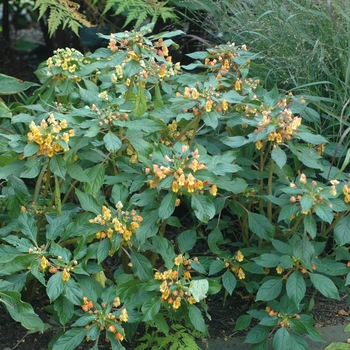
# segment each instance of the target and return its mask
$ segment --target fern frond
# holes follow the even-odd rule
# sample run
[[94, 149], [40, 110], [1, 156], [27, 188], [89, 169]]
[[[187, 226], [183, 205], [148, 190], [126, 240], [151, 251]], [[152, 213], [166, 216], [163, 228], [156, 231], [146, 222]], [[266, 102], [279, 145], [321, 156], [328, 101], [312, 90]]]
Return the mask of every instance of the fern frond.
[[[139, 28], [142, 23], [147, 19], [147, 12], [145, 11], [138, 14], [137, 20], [135, 24], [135, 28]], [[125, 26], [130, 22], [134, 19], [130, 19], [128, 23], [128, 18], [126, 22], [124, 25]]]
[[64, 13], [56, 8], [51, 8], [50, 13], [48, 19], [48, 27], [49, 35], [52, 36], [59, 26], [64, 19]]

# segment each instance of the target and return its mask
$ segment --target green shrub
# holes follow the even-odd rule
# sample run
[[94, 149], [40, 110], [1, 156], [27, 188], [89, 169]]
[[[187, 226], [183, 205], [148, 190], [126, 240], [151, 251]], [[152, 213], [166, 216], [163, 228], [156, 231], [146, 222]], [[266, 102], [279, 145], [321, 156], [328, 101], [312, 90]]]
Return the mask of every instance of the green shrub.
[[[206, 297], [224, 290], [227, 296], [253, 295], [255, 299], [248, 312], [237, 320], [236, 329], [245, 329], [254, 321], [245, 341], [253, 344], [252, 349], [265, 349], [268, 335], [273, 331], [275, 349], [308, 349], [301, 333], [316, 341], [323, 341], [312, 326], [313, 320], [309, 313], [317, 290], [327, 298], [339, 299], [339, 290], [347, 290], [349, 275], [349, 211], [350, 189], [347, 176], [323, 155], [324, 145], [329, 141], [304, 125], [304, 120], [319, 123], [319, 117], [302, 96], [280, 95], [276, 88], [266, 91], [257, 80], [249, 77], [249, 67], [254, 56], [244, 46], [222, 45], [191, 54], [195, 62], [185, 67], [173, 63], [168, 52], [178, 31], [149, 36], [151, 24], [136, 32], [124, 32], [102, 37], [109, 40], [109, 46], [85, 55], [73, 49], [60, 49], [35, 71], [41, 84], [22, 83], [2, 75], [1, 94], [7, 95], [7, 101], [1, 101], [0, 168], [1, 187], [0, 272], [1, 300], [13, 318], [28, 329], [43, 332], [47, 327], [34, 312], [30, 304], [37, 287], [52, 302], [48, 310], [63, 329], [50, 343], [53, 350], [74, 349], [86, 338], [94, 350], [106, 338], [113, 349], [123, 349], [122, 342], [133, 338], [138, 325], [143, 324], [154, 337], [141, 338], [156, 349], [163, 347], [161, 334], [176, 347], [194, 346], [189, 337], [178, 339], [175, 331], [184, 332], [184, 327], [208, 336], [205, 320], [215, 316], [205, 303]], [[27, 97], [23, 91], [34, 89]]]

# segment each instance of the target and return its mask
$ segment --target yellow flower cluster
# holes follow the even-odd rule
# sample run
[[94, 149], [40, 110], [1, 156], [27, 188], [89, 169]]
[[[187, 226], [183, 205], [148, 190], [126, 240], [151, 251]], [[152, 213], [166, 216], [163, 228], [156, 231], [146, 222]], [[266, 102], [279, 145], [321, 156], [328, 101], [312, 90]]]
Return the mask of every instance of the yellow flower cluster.
[[[126, 63], [130, 61], [135, 61], [139, 62], [141, 69], [140, 74], [140, 78], [147, 79], [149, 75], [156, 76], [161, 81], [165, 78], [173, 76], [179, 73], [180, 69], [180, 63], [173, 64], [171, 55], [169, 57], [169, 51], [167, 46], [164, 42], [162, 38], [150, 45], [146, 44], [142, 34], [138, 33], [128, 33], [126, 32], [123, 39], [116, 38], [116, 35], [111, 34], [108, 47], [112, 52], [116, 52], [118, 50], [126, 50], [128, 54], [123, 62], [115, 67], [115, 72], [111, 78], [112, 83], [116, 84], [118, 80], [122, 80], [124, 77], [123, 70]], [[144, 53], [146, 52], [153, 57], [144, 61]], [[159, 56], [157, 62], [154, 57], [155, 55]]]
[[[275, 131], [268, 133], [267, 141], [278, 143], [281, 143], [285, 140], [290, 140], [294, 134], [296, 134], [299, 127], [300, 127], [302, 119], [301, 117], [294, 116], [292, 112], [289, 108], [285, 108], [276, 116], [272, 116], [273, 109], [266, 109], [262, 111], [262, 120], [259, 122], [258, 127], [253, 133], [258, 133], [262, 131], [267, 129], [271, 124], [275, 125]], [[256, 148], [261, 149], [263, 145], [263, 141], [259, 139], [256, 143]], [[284, 101], [280, 103], [283, 107], [287, 104], [287, 100], [282, 100]]]
[[346, 203], [350, 203], [350, 189], [348, 185], [344, 185], [343, 189], [342, 190], [342, 191], [344, 195], [344, 202]]
[[170, 146], [174, 144], [175, 141], [179, 139], [179, 140], [185, 144], [188, 144], [188, 140], [192, 139], [194, 135], [194, 130], [190, 130], [186, 131], [186, 133], [180, 137], [180, 130], [176, 120], [173, 120], [172, 122], [168, 124], [166, 129], [161, 131], [160, 134], [159, 142], [166, 145], [166, 146]]
[[143, 219], [135, 210], [127, 211], [122, 211], [123, 206], [120, 200], [116, 205], [116, 216], [113, 216], [112, 212], [107, 206], [102, 206], [102, 214], [98, 214], [95, 218], [88, 221], [91, 223], [96, 223], [106, 227], [106, 230], [97, 232], [96, 234], [96, 238], [103, 239], [107, 237], [112, 241], [113, 239], [113, 234], [116, 233], [122, 235], [123, 243], [131, 245], [130, 239], [133, 234], [135, 234], [141, 223]]
[[[153, 172], [154, 178], [149, 181], [150, 188], [157, 188], [159, 182], [169, 176], [173, 176], [172, 187], [171, 185], [172, 192], [182, 195], [185, 190], [188, 193], [192, 193], [196, 192], [203, 193], [204, 187], [208, 186], [210, 182], [196, 179], [193, 173], [199, 170], [207, 169], [207, 166], [198, 161], [199, 157], [198, 148], [191, 155], [191, 160], [189, 157], [185, 157], [179, 161], [179, 159], [174, 160], [166, 156], [164, 160], [173, 166], [166, 165], [168, 166], [153, 164]], [[217, 193], [217, 185], [213, 185], [209, 188], [209, 192], [215, 197]], [[145, 169], [146, 175], [151, 173], [150, 167]], [[184, 153], [188, 150], [188, 146], [184, 145], [183, 149]]]
[[245, 278], [245, 274], [242, 268], [237, 263], [237, 262], [241, 262], [244, 260], [244, 256], [240, 250], [239, 249], [236, 253], [233, 263], [232, 261], [225, 261], [225, 267], [228, 268], [241, 280]]
[[[174, 311], [178, 309], [181, 305], [182, 301], [192, 304], [196, 303], [196, 301], [189, 290], [188, 286], [189, 284], [189, 280], [191, 279], [190, 266], [191, 261], [188, 259], [184, 259], [183, 255], [181, 254], [174, 259], [174, 264], [179, 268], [176, 270], [172, 269], [162, 272], [157, 271], [154, 276], [155, 280], [163, 281], [159, 288], [161, 293], [162, 293], [161, 298], [162, 302], [168, 301], [166, 302], [170, 305]], [[178, 273], [183, 270], [182, 274]]]
[[62, 129], [67, 128], [67, 124], [66, 120], [59, 121], [55, 120], [54, 114], [51, 114], [46, 122], [45, 118], [41, 121], [40, 125], [36, 125], [33, 120], [30, 124], [30, 132], [27, 133], [28, 139], [28, 143], [36, 143], [40, 146], [37, 154], [52, 157], [59, 152], [68, 150], [68, 144], [70, 137], [74, 136], [75, 134], [74, 130], [72, 129], [67, 132], [62, 133]]
[[78, 68], [77, 63], [80, 62], [84, 62], [85, 59], [83, 54], [77, 50], [73, 48], [67, 48], [63, 49], [58, 49], [54, 51], [54, 56], [48, 58], [46, 62], [47, 65], [50, 70], [47, 76], [56, 75], [55, 71], [55, 67], [59, 68], [70, 73], [74, 73]]
[[[87, 297], [84, 295], [83, 300], [82, 310], [90, 315], [94, 315], [96, 317], [91, 320], [91, 324], [96, 324], [100, 330], [106, 329], [108, 331], [114, 334], [115, 338], [119, 341], [122, 341], [124, 338], [124, 329], [119, 325], [128, 321], [128, 314], [126, 308], [122, 308], [119, 312], [106, 312], [108, 307], [107, 303], [102, 302], [102, 308], [104, 309], [96, 308], [91, 300], [89, 301]], [[117, 308], [121, 305], [119, 297], [116, 297], [113, 302], [113, 307]], [[91, 325], [85, 327], [90, 329]], [[118, 311], [113, 309], [110, 311]]]

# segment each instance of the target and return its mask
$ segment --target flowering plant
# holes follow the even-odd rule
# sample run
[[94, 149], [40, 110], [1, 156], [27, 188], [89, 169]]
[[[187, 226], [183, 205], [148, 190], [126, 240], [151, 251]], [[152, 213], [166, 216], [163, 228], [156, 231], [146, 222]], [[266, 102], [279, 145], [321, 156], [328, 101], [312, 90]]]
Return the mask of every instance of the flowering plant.
[[[124, 349], [122, 342], [132, 339], [139, 323], [143, 323], [169, 336], [172, 325], [191, 327], [206, 336], [210, 330], [211, 311], [206, 304], [207, 298], [223, 289], [226, 296], [251, 295], [255, 301], [248, 312], [236, 321], [236, 330], [247, 328], [254, 317], [260, 322], [248, 332], [247, 340], [256, 349], [264, 348], [271, 330], [275, 331], [274, 347], [281, 350], [286, 343], [308, 348], [301, 332], [317, 342], [322, 339], [312, 327], [311, 302], [306, 295], [307, 287], [314, 288], [328, 298], [339, 299], [339, 289], [346, 289], [349, 282], [349, 253], [345, 246], [349, 241], [349, 186], [347, 176], [327, 158], [327, 139], [312, 132], [311, 125], [318, 117], [305, 96], [280, 95], [276, 88], [267, 92], [257, 79], [249, 78], [249, 67], [253, 58], [245, 45], [239, 46], [230, 43], [191, 54], [194, 62], [184, 67], [172, 62], [171, 51], [176, 45], [171, 38], [180, 35], [179, 31], [150, 35], [151, 24], [138, 31], [118, 33], [103, 37], [109, 40], [108, 47], [84, 55], [72, 49], [60, 49], [35, 71], [42, 84], [22, 103], [13, 102], [10, 90], [7, 103], [0, 101], [4, 116], [1, 120], [0, 149], [1, 206], [0, 289], [1, 299], [13, 318], [31, 330], [44, 331], [46, 326], [22, 298], [30, 302], [38, 283], [52, 304], [51, 312], [65, 330], [51, 341], [52, 350], [73, 349], [85, 340], [94, 341], [93, 350], [105, 337], [113, 349]], [[30, 323], [12, 307], [13, 303], [31, 319]], [[327, 242], [336, 242], [330, 251], [325, 249]]]

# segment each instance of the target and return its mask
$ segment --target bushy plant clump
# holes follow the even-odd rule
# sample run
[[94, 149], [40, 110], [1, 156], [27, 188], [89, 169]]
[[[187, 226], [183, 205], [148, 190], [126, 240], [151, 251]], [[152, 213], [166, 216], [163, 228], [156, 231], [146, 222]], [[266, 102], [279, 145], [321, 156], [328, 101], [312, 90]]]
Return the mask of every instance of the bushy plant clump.
[[[197, 347], [184, 327], [195, 330], [195, 334], [208, 335], [207, 323], [214, 315], [205, 303], [207, 297], [223, 289], [227, 297], [252, 296], [253, 301], [248, 312], [236, 321], [236, 330], [245, 329], [254, 321], [245, 341], [253, 344], [252, 349], [266, 349], [268, 336], [273, 333], [275, 349], [308, 349], [303, 334], [315, 341], [323, 341], [314, 328], [310, 313], [315, 292], [306, 294], [307, 290], [318, 291], [328, 298], [339, 299], [339, 290], [346, 290], [349, 283], [349, 207], [350, 185], [343, 168], [336, 168], [323, 152], [328, 140], [305, 125], [303, 121], [319, 117], [305, 97], [291, 94], [280, 95], [277, 89], [265, 90], [257, 79], [249, 76], [249, 66], [253, 56], [245, 47], [229, 43], [190, 54], [196, 62], [184, 67], [172, 62], [170, 47], [178, 31], [151, 35], [149, 24], [139, 31], [118, 33], [103, 37], [109, 40], [108, 47], [85, 55], [73, 49], [60, 49], [35, 71], [41, 84], [22, 83], [5, 76], [2, 94], [9, 95], [7, 102], [1, 101], [0, 161], [1, 165], [0, 292], [1, 301], [14, 319], [28, 329], [43, 332], [48, 327], [34, 312], [30, 304], [37, 287], [50, 301], [49, 311], [63, 329], [51, 342], [52, 350], [73, 349], [86, 339], [94, 350], [106, 340], [113, 349], [123, 349], [126, 340], [132, 339], [138, 326], [144, 324], [148, 332], [139, 348], [164, 346], [164, 340], [177, 348]], [[36, 89], [28, 98], [23, 92], [28, 86]]]

